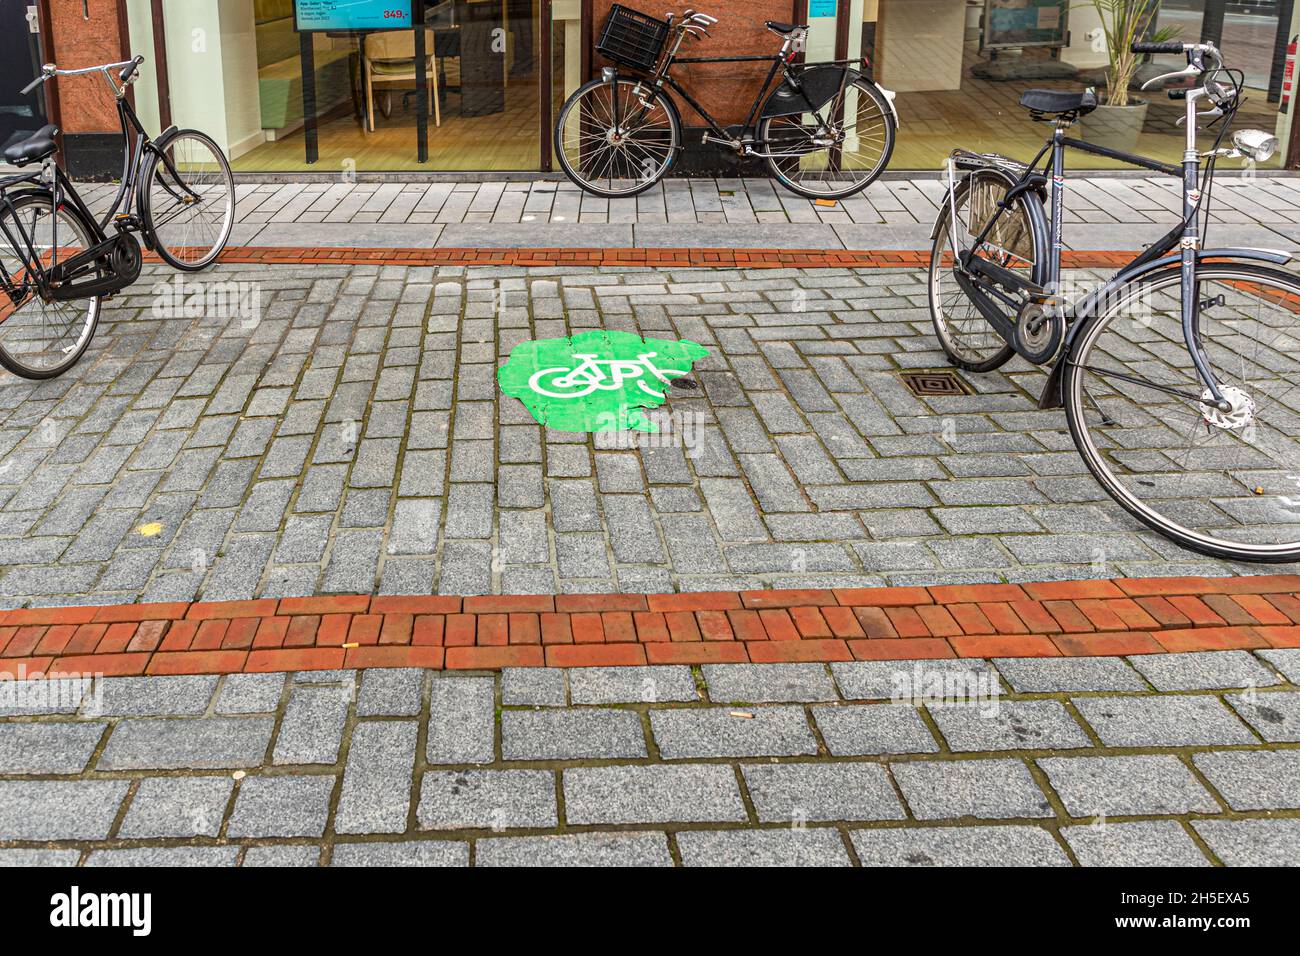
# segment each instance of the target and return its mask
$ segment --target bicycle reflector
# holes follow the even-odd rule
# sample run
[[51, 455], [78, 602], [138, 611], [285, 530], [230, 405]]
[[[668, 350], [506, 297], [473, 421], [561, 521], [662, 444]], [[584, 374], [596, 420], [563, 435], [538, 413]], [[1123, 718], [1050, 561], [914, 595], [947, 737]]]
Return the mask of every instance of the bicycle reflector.
[[1256, 129], [1243, 129], [1234, 133], [1232, 138], [1234, 147], [1241, 154], [1258, 163], [1264, 162], [1271, 158], [1277, 150], [1279, 144], [1277, 137], [1264, 131]]

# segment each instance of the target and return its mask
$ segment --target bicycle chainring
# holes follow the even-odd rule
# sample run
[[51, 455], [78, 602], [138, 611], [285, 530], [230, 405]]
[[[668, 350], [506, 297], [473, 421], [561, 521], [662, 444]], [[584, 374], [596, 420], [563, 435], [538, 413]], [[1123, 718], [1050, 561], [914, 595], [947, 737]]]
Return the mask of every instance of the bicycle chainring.
[[1018, 314], [1014, 329], [1014, 347], [1019, 354], [1035, 364], [1044, 365], [1056, 356], [1064, 337], [1065, 319], [1056, 311], [1049, 312], [1037, 303], [1031, 302], [1024, 305]]

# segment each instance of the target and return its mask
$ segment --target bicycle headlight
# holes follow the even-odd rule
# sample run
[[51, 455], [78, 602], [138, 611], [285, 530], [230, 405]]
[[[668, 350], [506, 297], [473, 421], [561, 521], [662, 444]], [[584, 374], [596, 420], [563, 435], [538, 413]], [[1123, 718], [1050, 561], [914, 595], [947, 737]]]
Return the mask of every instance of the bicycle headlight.
[[1234, 133], [1232, 138], [1234, 147], [1240, 153], [1258, 163], [1264, 163], [1273, 156], [1278, 148], [1278, 140], [1276, 136], [1258, 129], [1243, 129]]

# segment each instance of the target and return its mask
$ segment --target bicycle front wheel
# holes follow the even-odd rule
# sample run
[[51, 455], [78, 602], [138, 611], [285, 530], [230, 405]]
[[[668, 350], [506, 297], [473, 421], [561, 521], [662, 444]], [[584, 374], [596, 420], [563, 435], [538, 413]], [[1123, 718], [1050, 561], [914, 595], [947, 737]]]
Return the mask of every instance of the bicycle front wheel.
[[[57, 211], [47, 193], [36, 192], [11, 196], [12, 209], [0, 206], [0, 276], [8, 276], [0, 279], [0, 364], [10, 372], [28, 379], [50, 379], [63, 373], [78, 361], [91, 341], [100, 313], [102, 299], [98, 296], [60, 301], [45, 298], [38, 284], [39, 270], [48, 270], [95, 245], [93, 229], [73, 207], [62, 204]], [[100, 271], [94, 268], [78, 277], [84, 281]]]
[[1240, 561], [1283, 562], [1300, 559], [1300, 357], [1300, 281], [1283, 271], [1227, 263], [1198, 267], [1195, 294], [1201, 304], [1198, 337], [1219, 388], [1232, 407], [1224, 412], [1209, 404], [1210, 394], [1194, 367], [1181, 327], [1180, 273], [1173, 269], [1119, 290], [1096, 317], [1087, 321], [1067, 362], [1063, 395], [1071, 433], [1089, 469], [1110, 495], [1143, 524], [1187, 548], [1211, 556]]
[[141, 201], [144, 224], [151, 234], [160, 257], [175, 269], [198, 271], [215, 260], [227, 243], [232, 229], [235, 211], [235, 187], [230, 167], [220, 147], [206, 134], [193, 130], [183, 130], [154, 153], [146, 171]]
[[859, 78], [837, 93], [815, 113], [800, 113], [769, 117], [760, 122], [756, 149], [764, 154], [771, 173], [786, 188], [808, 198], [840, 199], [854, 195], [876, 180], [888, 165], [894, 147], [895, 125], [893, 111], [883, 96], [872, 83]]
[[681, 123], [675, 107], [666, 96], [629, 78], [610, 82], [594, 80], [577, 89], [562, 107], [555, 129], [555, 154], [568, 178], [585, 191], [608, 199], [633, 196], [655, 185], [670, 169], [681, 147]]

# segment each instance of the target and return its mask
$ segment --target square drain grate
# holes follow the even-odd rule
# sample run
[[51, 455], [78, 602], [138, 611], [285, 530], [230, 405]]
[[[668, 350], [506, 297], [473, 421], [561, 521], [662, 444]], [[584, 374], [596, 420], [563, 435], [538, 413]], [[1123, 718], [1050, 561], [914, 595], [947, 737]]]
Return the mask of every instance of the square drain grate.
[[939, 396], [961, 396], [970, 394], [969, 390], [954, 373], [946, 371], [923, 371], [919, 372], [908, 372], [901, 375], [903, 381], [912, 393], [920, 397]]

